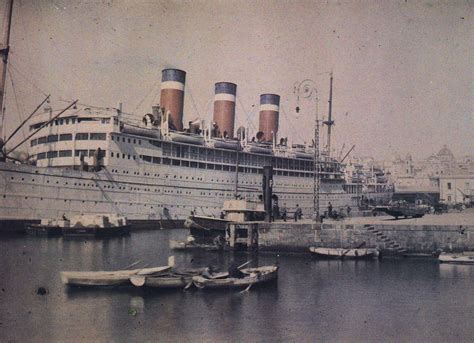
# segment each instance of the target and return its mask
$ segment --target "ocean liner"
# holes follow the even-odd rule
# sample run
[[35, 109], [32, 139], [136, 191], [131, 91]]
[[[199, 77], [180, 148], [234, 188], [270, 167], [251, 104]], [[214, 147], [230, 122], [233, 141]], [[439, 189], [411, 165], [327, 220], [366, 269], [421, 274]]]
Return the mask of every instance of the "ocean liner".
[[[102, 108], [72, 104], [63, 111], [54, 110], [48, 105], [28, 120], [30, 157], [26, 163], [12, 162], [9, 156], [12, 151], [3, 144], [0, 165], [0, 227], [4, 229], [43, 218], [55, 218], [77, 214], [115, 213], [124, 216], [137, 225], [179, 226], [190, 214], [219, 215], [224, 200], [239, 197], [256, 201], [262, 191], [262, 170], [264, 165], [272, 165], [274, 170], [273, 192], [278, 198], [280, 206], [285, 206], [289, 212], [293, 212], [297, 204], [301, 207], [304, 215], [311, 216], [313, 208], [314, 147], [287, 144], [287, 139], [278, 138], [280, 96], [273, 94], [260, 94], [259, 132], [252, 138], [247, 129], [234, 129], [237, 85], [229, 82], [219, 82], [215, 84], [213, 121], [208, 125], [199, 120], [190, 122], [186, 129], [183, 124], [183, 112], [186, 72], [176, 69], [163, 69], [160, 104], [156, 106], [140, 120], [133, 119], [119, 108]], [[343, 164], [322, 151], [319, 166], [321, 212], [331, 203], [334, 208], [351, 206], [356, 211], [363, 184], [348, 184], [344, 179]], [[365, 196], [375, 199], [388, 199], [391, 195], [388, 188], [383, 185]], [[3, 49], [3, 77], [6, 72], [8, 49]]]

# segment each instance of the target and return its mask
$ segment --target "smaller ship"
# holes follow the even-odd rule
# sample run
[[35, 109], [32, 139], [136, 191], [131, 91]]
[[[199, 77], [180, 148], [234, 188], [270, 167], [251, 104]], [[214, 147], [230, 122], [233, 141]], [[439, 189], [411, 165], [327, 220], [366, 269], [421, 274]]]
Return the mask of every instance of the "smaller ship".
[[250, 201], [241, 199], [225, 200], [224, 202], [220, 219], [212, 216], [206, 216], [192, 215], [186, 220], [184, 224], [186, 228], [189, 228], [191, 235], [196, 239], [196, 243], [201, 243], [210, 242], [215, 238], [219, 236], [226, 237], [226, 232], [227, 224], [234, 222], [240, 222], [264, 220], [265, 211], [263, 203]]
[[80, 215], [72, 216], [70, 220], [64, 216], [60, 219], [42, 219], [40, 224], [28, 224], [26, 227], [26, 232], [30, 234], [52, 236], [61, 234], [65, 237], [78, 237], [89, 236], [93, 237], [110, 236], [116, 236], [125, 235], [130, 233], [130, 224], [127, 223], [127, 218], [113, 214], [109, 214], [107, 215]]

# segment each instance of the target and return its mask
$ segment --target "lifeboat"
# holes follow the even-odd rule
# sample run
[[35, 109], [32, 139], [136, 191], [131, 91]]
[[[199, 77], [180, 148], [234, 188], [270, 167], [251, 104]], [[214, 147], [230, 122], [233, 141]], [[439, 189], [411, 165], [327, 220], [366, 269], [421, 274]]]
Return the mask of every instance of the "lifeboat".
[[190, 144], [197, 145], [203, 145], [204, 143], [204, 137], [199, 135], [182, 132], [169, 132], [169, 136], [172, 141]]
[[154, 129], [144, 128], [124, 123], [123, 123], [121, 128], [121, 132], [139, 136], [154, 138], [160, 138], [160, 133], [158, 130]]
[[312, 160], [313, 158], [313, 154], [309, 152], [301, 151], [294, 151], [294, 154], [296, 158], [303, 159], [308, 159]]
[[271, 154], [273, 150], [271, 145], [262, 143], [253, 142], [249, 142], [245, 147], [244, 150], [248, 152], [263, 154]]
[[208, 146], [214, 148], [232, 150], [240, 150], [241, 148], [240, 142], [237, 140], [221, 138], [211, 138], [213, 139], [207, 141], [206, 144]]

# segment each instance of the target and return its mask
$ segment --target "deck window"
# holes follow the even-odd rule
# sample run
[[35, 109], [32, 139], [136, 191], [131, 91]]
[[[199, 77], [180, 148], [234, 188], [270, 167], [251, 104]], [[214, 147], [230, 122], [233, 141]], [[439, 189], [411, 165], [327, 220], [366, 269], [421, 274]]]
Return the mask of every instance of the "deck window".
[[89, 134], [87, 133], [76, 133], [75, 139], [78, 140], [88, 140], [89, 138]]
[[88, 150], [75, 150], [75, 156], [78, 157], [82, 155], [83, 156], [87, 156], [88, 154]]
[[60, 150], [59, 153], [59, 157], [71, 157], [72, 155], [72, 151], [70, 150]]
[[153, 163], [158, 164], [162, 163], [161, 162], [161, 158], [157, 157], [153, 157], [152, 159]]
[[60, 134], [59, 140], [62, 141], [68, 141], [72, 140], [72, 134]]
[[48, 151], [47, 154], [47, 158], [54, 158], [58, 157], [58, 152], [56, 151]]
[[90, 133], [90, 140], [106, 140], [106, 133]]

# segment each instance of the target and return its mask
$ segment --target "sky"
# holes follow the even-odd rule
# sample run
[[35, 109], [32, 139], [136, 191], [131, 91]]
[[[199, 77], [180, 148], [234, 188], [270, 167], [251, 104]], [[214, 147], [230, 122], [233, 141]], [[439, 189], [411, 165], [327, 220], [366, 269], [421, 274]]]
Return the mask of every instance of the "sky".
[[[313, 136], [316, 101], [315, 92], [309, 99], [300, 98], [299, 104], [293, 88], [308, 78], [317, 91], [319, 118], [328, 117], [329, 71], [334, 75], [333, 115], [336, 122], [332, 142], [335, 156], [339, 154], [344, 143], [347, 148], [356, 144], [354, 155], [390, 159], [397, 154], [403, 156], [409, 153], [419, 160], [439, 151], [445, 143], [457, 157], [474, 153], [474, 1], [261, 1], [207, 0], [203, 1], [77, 0], [15, 0], [11, 37], [10, 68], [7, 83], [5, 129], [7, 135], [50, 93], [55, 110], [68, 105], [62, 101], [79, 99], [80, 103], [114, 108], [122, 101], [124, 110], [140, 118], [159, 101], [162, 68], [178, 68], [187, 71], [185, 94], [185, 123], [198, 117], [208, 121], [212, 118], [214, 82], [227, 81], [237, 83], [237, 125], [255, 129], [258, 125], [259, 94], [274, 93], [281, 95], [280, 136], [294, 143], [310, 142]], [[295, 111], [297, 104], [302, 109], [298, 115]], [[326, 140], [323, 127], [322, 143]], [[17, 139], [23, 138], [24, 130]]]

